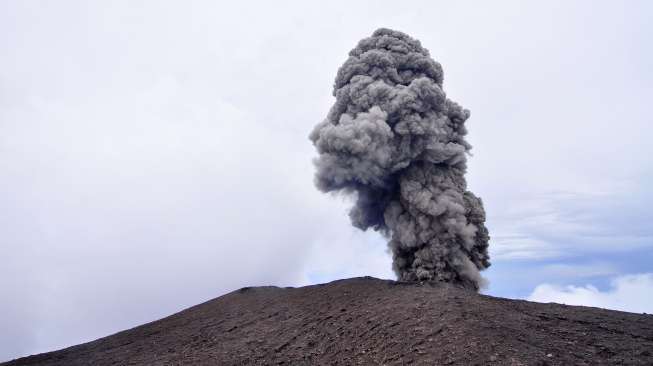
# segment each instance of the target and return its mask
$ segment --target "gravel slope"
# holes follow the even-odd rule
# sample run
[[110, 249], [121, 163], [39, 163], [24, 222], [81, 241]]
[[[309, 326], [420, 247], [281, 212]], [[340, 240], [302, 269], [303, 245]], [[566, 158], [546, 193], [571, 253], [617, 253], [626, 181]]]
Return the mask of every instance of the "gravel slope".
[[354, 278], [320, 285], [297, 288], [260, 287], [241, 289], [163, 319], [84, 344], [53, 352], [23, 358], [2, 364], [3, 366], [34, 365], [251, 365], [257, 364], [310, 365], [316, 364], [361, 365], [489, 365], [653, 365], [653, 316], [613, 311], [595, 308], [536, 303], [483, 296], [445, 284], [405, 283], [367, 278]]

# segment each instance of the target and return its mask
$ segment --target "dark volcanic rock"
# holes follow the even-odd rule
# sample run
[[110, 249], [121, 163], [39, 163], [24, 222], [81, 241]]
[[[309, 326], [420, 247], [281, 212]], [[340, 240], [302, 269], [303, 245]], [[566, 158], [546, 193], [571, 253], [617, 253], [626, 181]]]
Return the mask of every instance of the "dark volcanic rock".
[[484, 296], [445, 284], [402, 283], [368, 278], [356, 278], [300, 288], [282, 288], [270, 287], [244, 288], [163, 319], [88, 343], [57, 351], [19, 359], [2, 365], [221, 365], [262, 364], [305, 365], [352, 364], [375, 365], [493, 365], [653, 365], [653, 316], [582, 307], [535, 303]]

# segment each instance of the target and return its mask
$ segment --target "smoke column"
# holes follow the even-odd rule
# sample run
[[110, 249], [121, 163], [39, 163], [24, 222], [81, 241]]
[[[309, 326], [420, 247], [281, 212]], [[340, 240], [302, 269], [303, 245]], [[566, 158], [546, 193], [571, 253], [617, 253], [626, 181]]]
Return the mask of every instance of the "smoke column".
[[353, 225], [363, 230], [373, 228], [388, 238], [393, 257], [393, 268], [399, 279], [405, 281], [439, 281], [455, 283], [478, 291], [484, 281], [479, 272], [490, 265], [487, 251], [489, 238], [482, 201], [466, 189], [466, 157], [471, 146], [464, 138], [467, 132], [464, 124], [470, 112], [447, 98], [442, 88], [443, 69], [416, 40], [403, 33], [387, 29], [378, 29], [371, 37], [361, 40], [337, 73], [333, 94], [336, 99], [325, 120], [316, 126], [309, 136], [320, 155], [315, 159], [316, 173], [315, 184], [322, 192], [343, 192], [355, 196], [355, 203], [349, 214]]

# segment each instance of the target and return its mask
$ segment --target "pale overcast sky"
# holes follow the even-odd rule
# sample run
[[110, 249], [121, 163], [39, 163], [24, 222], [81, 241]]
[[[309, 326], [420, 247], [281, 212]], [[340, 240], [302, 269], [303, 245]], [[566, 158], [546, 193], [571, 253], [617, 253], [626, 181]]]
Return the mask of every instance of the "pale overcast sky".
[[393, 278], [384, 240], [375, 232], [359, 232], [348, 224], [348, 200], [319, 193], [312, 184], [314, 148], [307, 137], [313, 126], [324, 118], [333, 100], [331, 93], [335, 73], [357, 42], [381, 26], [396, 29], [418, 38], [444, 68], [447, 95], [473, 112], [467, 123], [473, 148], [468, 177], [469, 189], [484, 199], [491, 239], [492, 267], [483, 273], [491, 284], [483, 292], [496, 296], [591, 305], [638, 312], [653, 312], [653, 205], [652, 119], [648, 112], [653, 94], [653, 2], [641, 1], [469, 2], [354, 2], [82, 1], [14, 1], [0, 3], [0, 361], [87, 341], [150, 321], [244, 286], [263, 285], [297, 286], [362, 275]]

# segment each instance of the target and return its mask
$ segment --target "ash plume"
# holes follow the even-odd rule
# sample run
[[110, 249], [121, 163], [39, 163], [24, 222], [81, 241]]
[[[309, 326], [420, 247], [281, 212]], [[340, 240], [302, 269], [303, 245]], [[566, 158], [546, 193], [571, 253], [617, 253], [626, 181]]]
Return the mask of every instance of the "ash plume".
[[466, 189], [466, 158], [471, 146], [464, 138], [467, 132], [464, 123], [469, 118], [470, 112], [447, 98], [442, 88], [443, 69], [416, 40], [403, 33], [388, 29], [378, 29], [371, 37], [361, 40], [337, 72], [333, 94], [336, 99], [325, 120], [316, 126], [310, 136], [319, 154], [315, 161], [316, 171], [315, 184], [322, 192], [342, 192], [356, 196], [355, 203], [350, 212], [352, 225], [363, 230], [373, 228], [388, 238], [393, 257], [393, 268], [399, 279], [405, 281], [435, 281], [452, 282], [478, 291], [484, 281], [479, 272], [490, 265], [487, 251], [489, 238], [482, 201]]

